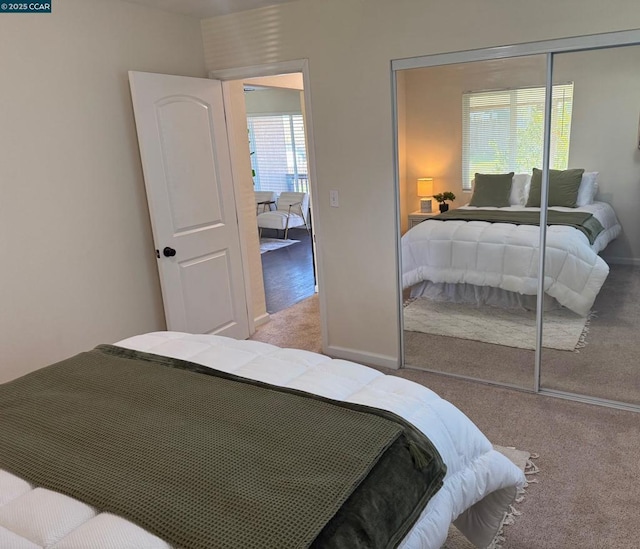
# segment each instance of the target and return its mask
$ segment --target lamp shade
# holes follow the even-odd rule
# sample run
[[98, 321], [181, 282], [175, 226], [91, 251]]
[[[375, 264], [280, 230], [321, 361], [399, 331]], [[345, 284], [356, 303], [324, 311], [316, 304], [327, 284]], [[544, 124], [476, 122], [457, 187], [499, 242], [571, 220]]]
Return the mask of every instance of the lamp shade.
[[417, 195], [420, 197], [429, 197], [433, 195], [433, 178], [419, 178], [417, 181]]

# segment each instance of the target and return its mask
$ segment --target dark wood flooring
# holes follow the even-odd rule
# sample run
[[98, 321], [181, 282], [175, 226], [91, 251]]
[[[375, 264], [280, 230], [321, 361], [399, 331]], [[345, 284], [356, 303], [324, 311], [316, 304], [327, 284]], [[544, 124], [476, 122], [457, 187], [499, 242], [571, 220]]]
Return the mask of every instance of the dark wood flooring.
[[[271, 314], [287, 308], [302, 300], [307, 298], [314, 294], [315, 286], [311, 238], [305, 229], [289, 229], [288, 239], [301, 241], [281, 249], [266, 252], [261, 255], [267, 312]], [[275, 231], [264, 231], [263, 237], [276, 238]]]

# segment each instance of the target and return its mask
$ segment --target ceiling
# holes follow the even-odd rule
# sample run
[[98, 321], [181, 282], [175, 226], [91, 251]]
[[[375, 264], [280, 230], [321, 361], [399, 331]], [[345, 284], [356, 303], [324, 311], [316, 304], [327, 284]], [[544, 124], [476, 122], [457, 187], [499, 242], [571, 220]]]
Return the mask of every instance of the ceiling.
[[127, 0], [130, 2], [166, 11], [183, 14], [197, 18], [206, 18], [278, 4], [293, 1], [291, 0]]

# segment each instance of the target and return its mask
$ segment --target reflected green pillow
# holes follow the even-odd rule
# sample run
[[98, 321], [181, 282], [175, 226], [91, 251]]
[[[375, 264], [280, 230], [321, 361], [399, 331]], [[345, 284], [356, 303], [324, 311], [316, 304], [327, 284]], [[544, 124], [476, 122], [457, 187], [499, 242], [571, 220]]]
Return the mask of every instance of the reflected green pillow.
[[514, 172], [506, 174], [484, 174], [476, 173], [473, 194], [469, 206], [482, 207], [506, 207], [510, 206], [510, 198], [511, 188]]
[[[548, 206], [559, 206], [573, 208], [577, 206], [577, 197], [584, 169], [578, 169], [556, 170], [551, 169], [549, 172], [549, 181]], [[540, 207], [542, 171], [538, 169], [534, 168], [531, 180], [531, 184], [526, 207]]]

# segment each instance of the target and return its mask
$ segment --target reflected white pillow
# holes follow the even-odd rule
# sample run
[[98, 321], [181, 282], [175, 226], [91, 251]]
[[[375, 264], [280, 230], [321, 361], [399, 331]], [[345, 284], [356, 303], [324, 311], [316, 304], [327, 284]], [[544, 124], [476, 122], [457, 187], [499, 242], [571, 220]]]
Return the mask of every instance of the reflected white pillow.
[[524, 206], [526, 203], [528, 194], [528, 190], [531, 178], [531, 174], [527, 173], [521, 173], [513, 175], [510, 197], [510, 205], [519, 205]]
[[588, 205], [593, 203], [598, 190], [598, 186], [597, 179], [599, 172], [586, 172], [583, 173], [581, 182], [578, 191], [576, 202], [577, 207]]

